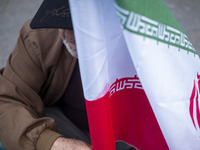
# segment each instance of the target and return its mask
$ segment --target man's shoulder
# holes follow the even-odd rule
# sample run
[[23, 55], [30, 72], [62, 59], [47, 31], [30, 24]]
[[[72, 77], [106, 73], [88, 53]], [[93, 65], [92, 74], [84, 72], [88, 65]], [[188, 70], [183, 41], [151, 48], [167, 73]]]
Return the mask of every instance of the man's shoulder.
[[21, 35], [23, 39], [27, 37], [41, 40], [47, 40], [47, 38], [50, 42], [50, 40], [57, 41], [59, 38], [60, 40], [59, 33], [58, 29], [54, 28], [49, 28], [35, 29], [31, 29], [30, 24], [32, 20], [31, 18], [30, 20], [26, 21], [21, 29]]
[[[26, 21], [20, 31], [20, 38], [22, 42], [23, 40], [23, 44], [26, 50], [29, 54], [29, 55], [35, 63], [39, 66], [46, 64], [52, 66], [56, 66], [59, 61], [61, 54], [65, 52], [65, 51], [62, 40], [60, 37], [58, 29], [51, 28], [35, 29], [31, 29], [30, 24], [31, 20]], [[48, 68], [48, 66], [45, 67]]]
[[[31, 29], [30, 25], [31, 21], [32, 20], [28, 20], [27, 23], [26, 21], [20, 31], [20, 35], [25, 44], [27, 48], [27, 50], [30, 50], [41, 54], [48, 55], [47, 53], [51, 53], [55, 51], [56, 54], [54, 55], [61, 55], [58, 53], [62, 53], [63, 48], [63, 44], [62, 39], [61, 39], [59, 34], [59, 30], [55, 28], [49, 28], [35, 29]], [[55, 50], [56, 48], [56, 52]]]

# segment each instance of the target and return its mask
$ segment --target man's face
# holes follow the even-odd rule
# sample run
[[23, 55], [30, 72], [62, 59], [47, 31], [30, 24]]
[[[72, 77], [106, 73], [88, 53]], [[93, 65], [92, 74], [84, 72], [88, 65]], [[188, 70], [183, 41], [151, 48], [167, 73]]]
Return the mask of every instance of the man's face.
[[78, 57], [77, 52], [75, 38], [73, 30], [61, 29], [59, 29], [59, 32], [64, 44], [72, 56], [76, 57], [76, 58]]

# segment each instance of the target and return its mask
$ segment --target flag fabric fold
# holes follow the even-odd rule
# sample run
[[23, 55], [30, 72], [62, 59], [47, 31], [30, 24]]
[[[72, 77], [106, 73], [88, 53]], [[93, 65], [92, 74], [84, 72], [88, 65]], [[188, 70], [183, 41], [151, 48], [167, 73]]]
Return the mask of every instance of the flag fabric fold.
[[172, 149], [176, 150], [185, 149], [193, 149], [195, 150], [200, 148], [200, 131], [199, 89], [200, 85], [199, 79], [200, 65], [199, 58], [195, 50], [162, 0], [154, 0], [150, 1], [142, 0], [114, 0], [75, 0], [77, 1], [70, 0], [70, 6], [77, 45], [80, 68], [83, 87], [87, 110], [93, 150], [115, 150], [115, 141], [124, 141], [138, 149]]

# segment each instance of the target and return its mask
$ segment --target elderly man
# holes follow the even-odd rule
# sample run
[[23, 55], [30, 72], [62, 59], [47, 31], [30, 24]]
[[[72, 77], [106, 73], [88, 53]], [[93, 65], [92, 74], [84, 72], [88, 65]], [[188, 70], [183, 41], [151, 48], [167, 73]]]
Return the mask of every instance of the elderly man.
[[[70, 150], [74, 149], [81, 150], [91, 150], [90, 139], [87, 117], [80, 77], [79, 66], [77, 60], [77, 56], [75, 40], [70, 14], [69, 5], [67, 0], [44, 0], [44, 1], [32, 21], [26, 22], [22, 28], [16, 45], [7, 62], [6, 67], [0, 70], [0, 141], [6, 149], [11, 150], [25, 149], [28, 150], [63, 150], [65, 149]], [[130, 149], [130, 147], [120, 144], [117, 149]]]

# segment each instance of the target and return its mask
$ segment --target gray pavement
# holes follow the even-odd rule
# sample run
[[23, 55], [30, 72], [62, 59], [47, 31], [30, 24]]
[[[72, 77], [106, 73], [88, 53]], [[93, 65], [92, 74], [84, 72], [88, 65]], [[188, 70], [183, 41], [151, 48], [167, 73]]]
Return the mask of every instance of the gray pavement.
[[[42, 1], [43, 0], [0, 0], [0, 67], [4, 66], [6, 62], [8, 56], [13, 49], [17, 40], [18, 35], [21, 27], [24, 23], [27, 20], [33, 17], [38, 8]], [[173, 14], [192, 43], [197, 51], [200, 52], [200, 41], [199, 43], [200, 37], [200, 0], [164, 0]]]
[[0, 67], [4, 66], [8, 57], [8, 56], [13, 49], [16, 43], [19, 32], [21, 27], [24, 23], [27, 20], [32, 18], [39, 7], [42, 1], [43, 0], [0, 0]]
[[184, 32], [188, 37], [190, 41], [199, 54], [200, 54], [200, 0], [164, 0], [168, 6], [174, 16], [177, 20]]

